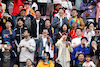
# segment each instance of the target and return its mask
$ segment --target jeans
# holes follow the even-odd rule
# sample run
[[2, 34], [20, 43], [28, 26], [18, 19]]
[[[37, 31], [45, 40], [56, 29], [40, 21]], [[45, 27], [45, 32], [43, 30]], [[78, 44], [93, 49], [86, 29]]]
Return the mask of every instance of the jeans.
[[98, 20], [98, 27], [100, 30], [100, 17]]

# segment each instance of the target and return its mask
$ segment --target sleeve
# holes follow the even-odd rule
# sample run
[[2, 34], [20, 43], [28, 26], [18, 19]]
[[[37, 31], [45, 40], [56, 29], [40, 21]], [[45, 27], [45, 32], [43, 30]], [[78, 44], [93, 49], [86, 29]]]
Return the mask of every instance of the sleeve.
[[17, 56], [15, 52], [15, 50], [14, 52], [11, 48], [9, 51], [10, 51], [11, 55], [12, 58], [16, 58]]
[[81, 10], [87, 10], [88, 8], [88, 6], [84, 6], [83, 0], [82, 1], [80, 7]]
[[52, 27], [56, 28], [57, 26], [57, 21], [58, 23], [57, 18], [58, 17], [54, 17], [52, 24]]
[[12, 40], [14, 40], [16, 36], [16, 34], [14, 30], [12, 30], [12, 35], [10, 35]]
[[69, 2], [69, 9], [72, 9], [72, 4], [73, 3]]
[[58, 49], [59, 49], [61, 41], [62, 41], [62, 37], [60, 40], [59, 39], [55, 45], [55, 47], [56, 45]]
[[84, 29], [85, 26], [84, 22], [82, 18], [78, 18], [80, 19], [81, 26], [80, 24], [79, 28]]
[[30, 13], [31, 12], [33, 17], [35, 17], [35, 13], [33, 9], [30, 9]]
[[30, 44], [31, 45], [27, 46], [27, 48], [31, 53], [35, 51], [36, 47], [36, 43], [35, 43], [34, 39], [33, 39]]
[[86, 48], [84, 53], [86, 54], [84, 55], [89, 54], [90, 54], [90, 49]]
[[72, 53], [73, 52], [73, 48], [70, 46], [68, 46], [69, 53], [70, 51]]
[[64, 24], [68, 25], [68, 21], [67, 17], [64, 17]]
[[75, 57], [76, 52], [76, 48], [75, 47], [72, 53], [71, 58], [73, 60], [77, 59]]
[[96, 65], [92, 62], [91, 61], [91, 66], [94, 67], [96, 67]]

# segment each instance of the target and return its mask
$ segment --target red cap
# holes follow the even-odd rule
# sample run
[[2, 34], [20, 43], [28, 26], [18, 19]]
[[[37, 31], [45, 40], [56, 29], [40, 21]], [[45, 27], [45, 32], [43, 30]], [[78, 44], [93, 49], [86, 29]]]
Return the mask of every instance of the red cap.
[[22, 8], [21, 11], [23, 10], [26, 11], [26, 9], [24, 8]]
[[56, 4], [55, 5], [55, 6], [60, 5], [62, 4], [58, 3]]

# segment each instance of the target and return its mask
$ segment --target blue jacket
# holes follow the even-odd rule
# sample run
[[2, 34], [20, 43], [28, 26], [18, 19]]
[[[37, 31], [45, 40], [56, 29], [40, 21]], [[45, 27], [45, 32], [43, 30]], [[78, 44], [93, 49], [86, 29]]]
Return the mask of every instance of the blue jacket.
[[[41, 39], [43, 38], [39, 39], [38, 44], [37, 43], [39, 51], [38, 52], [38, 56], [41, 57], [42, 55], [42, 50], [44, 49], [43, 46], [43, 39]], [[48, 43], [49, 47], [50, 46], [50, 42], [53, 43], [51, 38], [50, 37], [49, 41], [45, 42]]]
[[[54, 28], [55, 32], [55, 34], [57, 34], [59, 30], [59, 25], [56, 23], [60, 21], [60, 19], [59, 18], [55, 16], [52, 23], [52, 27]], [[67, 17], [64, 17], [62, 20], [62, 26], [64, 24], [68, 25], [68, 21]]]
[[74, 60], [75, 60], [75, 64], [77, 64], [79, 62], [77, 58], [75, 58], [76, 52], [80, 52], [85, 54], [83, 55], [90, 54], [90, 49], [86, 48], [88, 47], [84, 47], [82, 48], [80, 44], [78, 47], [75, 47], [71, 56], [71, 59]]
[[[11, 55], [10, 58], [11, 56], [10, 63], [10, 67], [13, 67], [14, 63], [16, 63], [16, 60], [17, 56], [15, 52], [11, 49], [9, 50]], [[3, 53], [1, 49], [0, 52], [0, 59], [1, 57], [0, 63], [0, 67], [2, 67], [3, 63], [3, 57], [4, 51]]]
[[11, 29], [12, 33], [12, 34], [11, 36], [9, 31], [5, 29], [6, 30], [3, 30], [2, 34], [3, 42], [7, 41], [11, 43], [12, 45], [12, 41], [15, 39], [16, 35], [15, 31]]

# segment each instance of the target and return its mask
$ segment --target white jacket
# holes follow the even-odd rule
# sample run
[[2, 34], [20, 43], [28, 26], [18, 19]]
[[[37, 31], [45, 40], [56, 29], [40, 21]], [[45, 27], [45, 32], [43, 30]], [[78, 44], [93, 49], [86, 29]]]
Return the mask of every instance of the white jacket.
[[20, 58], [19, 61], [22, 62], [26, 62], [27, 59], [31, 59], [33, 63], [34, 57], [34, 52], [36, 48], [36, 44], [33, 38], [27, 38], [29, 39], [24, 38], [23, 41], [22, 39], [19, 45], [20, 46], [27, 45], [27, 47], [22, 47], [20, 51], [21, 51], [20, 53], [20, 57], [19, 55]]
[[88, 62], [84, 62], [82, 66], [85, 67], [96, 67], [96, 66], [91, 60], [90, 62], [86, 63]]

